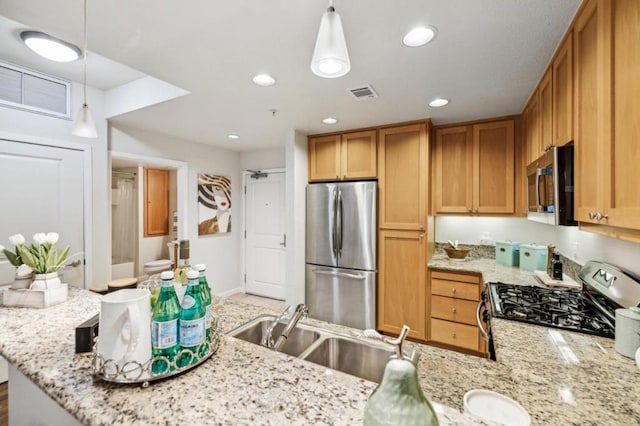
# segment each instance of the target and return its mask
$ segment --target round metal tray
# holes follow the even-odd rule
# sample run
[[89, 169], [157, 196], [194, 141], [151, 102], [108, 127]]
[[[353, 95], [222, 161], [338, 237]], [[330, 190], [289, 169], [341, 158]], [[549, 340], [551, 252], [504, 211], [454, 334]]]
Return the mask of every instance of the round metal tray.
[[[126, 384], [141, 384], [143, 388], [148, 387], [150, 382], [160, 380], [184, 373], [191, 370], [204, 362], [219, 350], [220, 342], [220, 334], [216, 331], [212, 333], [211, 342], [202, 344], [197, 347], [194, 353], [187, 349], [183, 349], [178, 352], [174, 360], [170, 360], [163, 356], [154, 357], [142, 364], [136, 361], [130, 361], [122, 365], [118, 365], [114, 360], [105, 359], [97, 353], [97, 345], [94, 345], [93, 352], [92, 371], [95, 376], [107, 382]], [[154, 362], [162, 363], [166, 366], [163, 373], [154, 373], [151, 368]], [[189, 356], [189, 361], [183, 366], [179, 366], [176, 362], [184, 356]]]

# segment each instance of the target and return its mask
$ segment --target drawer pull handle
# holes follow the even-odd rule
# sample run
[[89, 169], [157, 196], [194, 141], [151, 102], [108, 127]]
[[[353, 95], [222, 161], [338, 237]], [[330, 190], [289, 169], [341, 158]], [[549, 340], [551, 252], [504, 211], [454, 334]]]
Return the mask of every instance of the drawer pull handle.
[[454, 338], [456, 338], [456, 334], [454, 331], [452, 334], [452, 338], [456, 339]]
[[454, 308], [456, 307], [452, 308], [452, 313], [455, 314], [456, 312], [456, 308]]
[[455, 294], [456, 294], [456, 290], [457, 292], [456, 288], [452, 288], [452, 293]]

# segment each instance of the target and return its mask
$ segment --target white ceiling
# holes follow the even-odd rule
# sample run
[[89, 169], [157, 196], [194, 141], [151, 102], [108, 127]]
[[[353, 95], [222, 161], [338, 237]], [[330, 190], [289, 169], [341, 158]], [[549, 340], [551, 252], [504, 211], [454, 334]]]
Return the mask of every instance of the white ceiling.
[[[328, 2], [324, 0], [233, 0], [225, 2], [206, 0], [177, 1], [173, 0], [114, 0], [88, 3], [89, 50], [193, 93], [121, 116], [112, 121], [235, 150], [243, 150], [282, 145], [287, 132], [320, 133], [430, 117], [438, 124], [519, 113], [536, 84], [579, 5], [580, 0], [394, 0], [335, 0], [334, 4], [343, 21], [352, 67], [350, 74], [336, 79], [321, 79], [310, 72], [309, 65], [320, 20]], [[82, 1], [55, 0], [1, 0], [0, 15], [81, 46], [82, 37]], [[432, 43], [415, 49], [402, 46], [403, 33], [420, 23], [438, 27], [438, 35]], [[371, 83], [379, 94], [378, 99], [356, 102], [346, 90]], [[275, 86], [266, 88], [253, 85], [250, 77], [259, 72], [271, 73], [278, 80]], [[434, 97], [450, 98], [449, 106], [433, 110], [426, 105]], [[319, 121], [328, 115], [340, 119], [338, 125], [326, 126]], [[229, 132], [241, 135], [239, 140], [226, 139]], [[14, 36], [0, 32], [2, 39]], [[274, 117], [270, 109], [278, 109]]]

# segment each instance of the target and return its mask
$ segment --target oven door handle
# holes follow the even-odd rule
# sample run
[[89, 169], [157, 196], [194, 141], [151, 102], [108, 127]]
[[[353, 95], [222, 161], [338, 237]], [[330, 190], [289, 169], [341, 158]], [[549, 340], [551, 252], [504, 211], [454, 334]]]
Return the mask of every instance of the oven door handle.
[[485, 301], [480, 301], [478, 304], [476, 311], [476, 316], [477, 324], [481, 333], [483, 339], [487, 340], [488, 342], [490, 338], [487, 332], [486, 332], [482, 323], [481, 316], [481, 312], [484, 305], [485, 307]]

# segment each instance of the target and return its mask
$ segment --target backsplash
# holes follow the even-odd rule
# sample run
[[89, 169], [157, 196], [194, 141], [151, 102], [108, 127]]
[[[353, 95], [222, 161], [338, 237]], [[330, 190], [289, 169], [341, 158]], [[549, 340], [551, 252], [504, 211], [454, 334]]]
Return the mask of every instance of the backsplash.
[[[495, 259], [495, 246], [490, 245], [459, 244], [462, 246], [470, 248], [470, 251], [467, 257], [474, 259]], [[560, 258], [563, 265], [563, 273], [577, 281], [578, 279], [578, 273], [582, 266], [576, 262], [560, 253]], [[435, 242], [435, 255], [441, 255], [446, 256], [444, 249], [449, 243]]]

